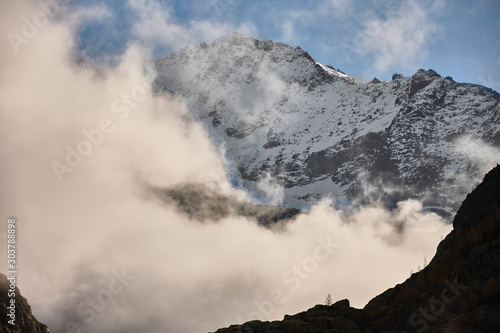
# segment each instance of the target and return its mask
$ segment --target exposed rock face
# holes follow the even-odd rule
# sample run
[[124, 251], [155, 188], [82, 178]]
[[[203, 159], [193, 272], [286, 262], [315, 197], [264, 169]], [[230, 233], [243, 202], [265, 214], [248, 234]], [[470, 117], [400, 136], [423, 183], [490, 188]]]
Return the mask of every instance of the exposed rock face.
[[150, 186], [146, 191], [149, 195], [167, 205], [174, 205], [179, 212], [186, 215], [193, 220], [198, 222], [213, 221], [215, 222], [230, 216], [239, 216], [253, 219], [260, 225], [266, 227], [276, 227], [277, 223], [282, 222], [286, 222], [301, 212], [297, 209], [287, 208], [283, 206], [273, 206], [243, 202], [229, 196], [224, 195], [209, 189], [202, 184], [191, 183], [173, 188], [162, 188]]
[[330, 306], [319, 305], [302, 313], [292, 316], [285, 316], [284, 321], [266, 322], [255, 321], [218, 330], [217, 333], [248, 332], [428, 332], [440, 333], [497, 332], [500, 325], [500, 165], [485, 175], [484, 181], [465, 199], [453, 222], [454, 230], [439, 244], [435, 257], [422, 271], [413, 274], [409, 279], [374, 298], [362, 309], [351, 308], [345, 300]]
[[337, 198], [367, 202], [381, 200], [391, 207], [397, 201], [410, 198], [423, 202], [424, 207], [451, 219], [474, 183], [473, 179], [482, 178], [500, 144], [500, 95], [492, 90], [478, 85], [456, 83], [450, 77], [442, 77], [432, 70], [420, 70], [412, 76], [394, 75], [392, 81], [361, 84], [339, 70], [316, 63], [306, 51], [280, 43], [260, 40], [238, 34], [234, 34], [204, 45], [186, 48], [154, 62], [153, 69], [157, 74], [154, 86], [157, 91], [170, 93], [186, 102], [193, 116], [205, 123], [215, 142], [224, 143], [238, 179], [244, 187], [254, 191], [265, 174], [274, 177], [284, 188], [284, 205], [301, 208], [330, 194]]
[[11, 297], [8, 297], [8, 292], [10, 288], [10, 283], [4, 274], [0, 273], [0, 333], [12, 333], [16, 332], [29, 333], [51, 333], [47, 326], [41, 323], [35, 318], [27, 301], [20, 293], [18, 288], [15, 289], [15, 304], [16, 308], [15, 317], [15, 327], [7, 322], [11, 319], [6, 315], [9, 313], [7, 307], [10, 306]]
[[252, 321], [239, 326], [235, 325], [228, 328], [218, 330], [217, 333], [248, 333], [253, 332], [258, 333], [263, 332], [276, 333], [280, 332], [297, 333], [325, 333], [346, 332], [367, 333], [374, 332], [366, 327], [373, 324], [371, 319], [363, 310], [351, 308], [348, 300], [342, 300], [329, 306], [323, 305], [318, 305], [304, 312], [291, 316], [285, 316], [283, 321], [268, 322]]

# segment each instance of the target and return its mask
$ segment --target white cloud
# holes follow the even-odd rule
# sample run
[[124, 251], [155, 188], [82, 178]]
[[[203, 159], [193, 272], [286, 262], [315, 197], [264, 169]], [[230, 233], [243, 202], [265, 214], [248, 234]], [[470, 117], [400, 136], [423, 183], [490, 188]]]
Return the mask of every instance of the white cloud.
[[256, 185], [256, 191], [264, 200], [266, 202], [272, 205], [280, 205], [283, 203], [284, 195], [284, 186], [281, 184], [268, 173], [266, 171], [260, 178]]
[[174, 18], [171, 12], [171, 8], [162, 6], [157, 0], [129, 0], [127, 4], [139, 17], [137, 22], [135, 22], [132, 28], [132, 32], [143, 41], [154, 43], [160, 43], [168, 45], [174, 45], [184, 38], [191, 42], [189, 36], [186, 36], [185, 30], [174, 22]]
[[98, 4], [100, 5], [88, 6], [80, 6], [72, 9], [65, 19], [66, 22], [75, 29], [82, 26], [90, 23], [99, 22], [105, 19], [112, 17], [113, 15], [109, 8], [104, 4]]
[[440, 11], [443, 5], [443, 1], [435, 1], [431, 4], [410, 0], [403, 2], [395, 11], [388, 8], [384, 15], [386, 19], [382, 20], [371, 12], [367, 13], [362, 29], [355, 34], [353, 42], [353, 49], [362, 56], [372, 59], [374, 68], [378, 71], [384, 71], [392, 66], [410, 68], [417, 66], [425, 60], [440, 28], [436, 13]]
[[296, 34], [295, 27], [292, 19], [285, 19], [283, 23], [282, 24], [282, 38], [283, 42], [290, 42], [295, 40], [296, 38]]
[[[308, 41], [312, 38], [312, 29], [318, 29], [322, 32], [315, 34], [316, 37], [323, 36], [331, 36], [346, 28], [342, 25], [349, 19], [352, 14], [354, 9], [355, 1], [343, 0], [325, 0], [316, 2], [311, 6], [304, 2], [304, 7], [299, 10], [292, 6], [289, 8], [281, 8], [275, 7], [272, 13], [272, 18], [275, 26], [281, 34], [280, 41], [294, 45], [299, 45]], [[329, 31], [335, 26], [335, 31]], [[333, 47], [330, 43], [328, 47]]]
[[132, 32], [145, 46], [152, 47], [165, 46], [174, 50], [187, 46], [196, 44], [202, 42], [209, 42], [217, 38], [231, 33], [236, 31], [247, 34], [256, 35], [258, 30], [252, 22], [242, 22], [237, 26], [230, 23], [207, 20], [203, 20], [199, 21], [193, 20], [183, 25], [176, 21], [173, 13], [173, 9], [167, 6], [163, 5], [157, 0], [128, 0], [128, 5], [139, 16], [139, 20], [133, 23]]
[[458, 153], [467, 157], [471, 161], [477, 163], [482, 167], [481, 172], [486, 173], [494, 167], [500, 160], [500, 150], [487, 144], [480, 139], [479, 138], [475, 138], [471, 135], [464, 135], [456, 140], [454, 144], [455, 148]]
[[355, 2], [356, 1], [350, 0], [326, 0], [326, 3], [322, 6], [320, 7], [324, 10], [327, 10], [329, 15], [333, 15], [334, 17], [339, 18], [346, 15], [346, 14], [351, 13], [354, 8]]

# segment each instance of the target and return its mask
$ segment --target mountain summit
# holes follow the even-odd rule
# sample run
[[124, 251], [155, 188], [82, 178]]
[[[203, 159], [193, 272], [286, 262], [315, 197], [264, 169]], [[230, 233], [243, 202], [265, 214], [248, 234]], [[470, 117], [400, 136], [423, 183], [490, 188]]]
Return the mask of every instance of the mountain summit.
[[[419, 70], [413, 76], [394, 75], [392, 81], [360, 83], [341, 71], [318, 63], [304, 50], [281, 43], [261, 40], [239, 34], [234, 34], [219, 39], [212, 43], [183, 49], [155, 62], [157, 74], [154, 86], [157, 91], [169, 93], [186, 102], [194, 117], [204, 122], [217, 143], [224, 143], [233, 168], [234, 180], [266, 201], [301, 208], [327, 196], [361, 202], [381, 201], [390, 207], [400, 200], [413, 198], [423, 202], [424, 207], [446, 217], [452, 217], [476, 178], [480, 179], [498, 156], [500, 141], [500, 95], [492, 90], [478, 85], [458, 83], [449, 77], [442, 77], [433, 70]], [[280, 191], [281, 197], [271, 194]], [[274, 191], [266, 190], [271, 185]]]

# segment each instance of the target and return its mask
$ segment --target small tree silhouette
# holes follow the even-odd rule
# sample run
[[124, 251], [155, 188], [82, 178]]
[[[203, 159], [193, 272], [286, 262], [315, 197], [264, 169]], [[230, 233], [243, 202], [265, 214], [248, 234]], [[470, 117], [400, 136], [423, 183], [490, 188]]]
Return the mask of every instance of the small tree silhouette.
[[325, 300], [325, 305], [329, 306], [332, 305], [333, 301], [332, 303], [332, 299], [330, 293], [328, 293]]

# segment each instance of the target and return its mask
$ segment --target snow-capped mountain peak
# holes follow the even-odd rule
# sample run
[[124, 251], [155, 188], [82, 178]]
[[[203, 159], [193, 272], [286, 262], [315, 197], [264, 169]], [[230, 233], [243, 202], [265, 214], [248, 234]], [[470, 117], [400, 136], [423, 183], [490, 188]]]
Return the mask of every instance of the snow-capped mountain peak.
[[[390, 205], [401, 199], [414, 198], [424, 202], [425, 206], [445, 216], [453, 215], [455, 211], [445, 208], [460, 203], [473, 184], [462, 182], [465, 178], [481, 177], [495, 158], [500, 141], [499, 94], [478, 85], [460, 84], [431, 70], [418, 70], [413, 76], [394, 75], [393, 81], [360, 83], [341, 71], [318, 63], [304, 50], [281, 43], [264, 41], [240, 34], [232, 34], [207, 44], [186, 48], [156, 61], [157, 76], [155, 89], [171, 93], [186, 102], [194, 116], [206, 123], [218, 142], [224, 142], [231, 162], [236, 166], [242, 184], [264, 199], [278, 186], [284, 193], [283, 204], [301, 208], [328, 195], [351, 200], [381, 200]], [[267, 190], [261, 183], [272, 176], [272, 188]], [[482, 151], [485, 156], [477, 156], [476, 151]]]

